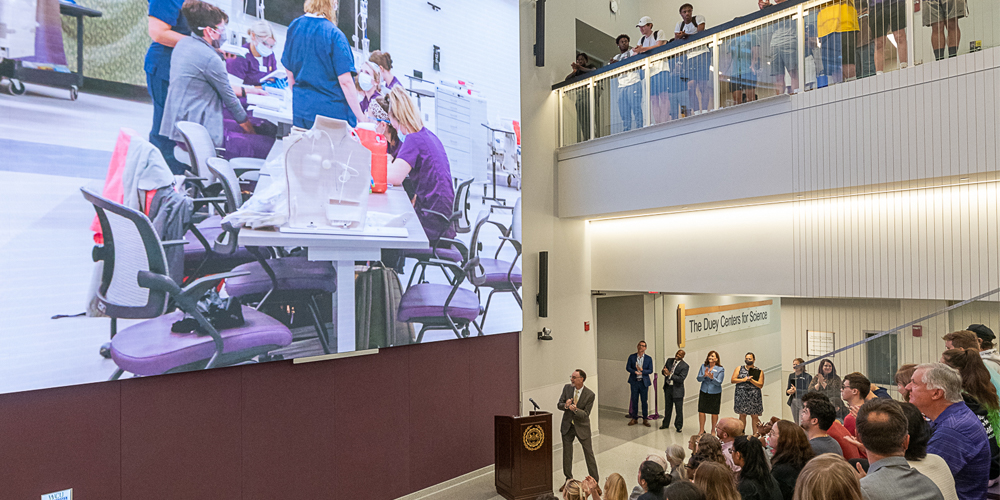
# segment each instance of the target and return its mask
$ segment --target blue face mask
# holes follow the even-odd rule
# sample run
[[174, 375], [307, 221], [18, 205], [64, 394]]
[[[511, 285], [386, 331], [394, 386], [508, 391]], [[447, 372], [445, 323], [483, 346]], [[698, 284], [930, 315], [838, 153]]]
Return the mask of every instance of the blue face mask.
[[408, 134], [404, 134], [397, 129], [397, 134], [401, 142], [401, 143], [406, 140], [405, 139]]

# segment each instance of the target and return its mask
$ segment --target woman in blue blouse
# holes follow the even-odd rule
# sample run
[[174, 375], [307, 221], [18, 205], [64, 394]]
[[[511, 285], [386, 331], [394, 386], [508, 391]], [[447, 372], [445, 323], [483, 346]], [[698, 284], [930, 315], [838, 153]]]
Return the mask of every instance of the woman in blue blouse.
[[711, 415], [712, 429], [716, 427], [721, 404], [722, 383], [724, 379], [725, 371], [720, 362], [718, 353], [713, 350], [708, 353], [704, 364], [700, 367], [697, 379], [701, 384], [698, 406], [700, 434], [705, 432], [706, 413]]

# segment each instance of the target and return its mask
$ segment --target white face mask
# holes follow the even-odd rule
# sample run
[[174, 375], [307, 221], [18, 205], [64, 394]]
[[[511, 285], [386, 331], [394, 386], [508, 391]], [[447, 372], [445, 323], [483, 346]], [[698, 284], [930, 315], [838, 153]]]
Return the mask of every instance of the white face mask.
[[366, 73], [359, 73], [358, 78], [358, 82], [361, 89], [366, 92], [372, 89], [374, 84], [372, 76]]
[[258, 53], [263, 57], [267, 57], [273, 54], [273, 49], [267, 46], [262, 43], [256, 43], [255, 47]]

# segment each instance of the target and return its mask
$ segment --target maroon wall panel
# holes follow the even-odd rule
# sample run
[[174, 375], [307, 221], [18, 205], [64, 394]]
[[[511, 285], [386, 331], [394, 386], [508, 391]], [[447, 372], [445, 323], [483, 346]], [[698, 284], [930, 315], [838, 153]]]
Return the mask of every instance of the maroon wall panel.
[[127, 380], [121, 383], [121, 461], [122, 473], [121, 490], [123, 499], [204, 500], [237, 500], [241, 499], [241, 376], [243, 366]]
[[100, 383], [4, 395], [0, 402], [0, 499], [38, 499], [43, 494], [73, 487], [76, 500], [120, 500], [121, 496], [119, 384], [114, 383]]
[[240, 369], [243, 375], [243, 499], [258, 500], [285, 498], [328, 498], [334, 486], [334, 458], [338, 450], [333, 437], [335, 395], [338, 389], [338, 383], [330, 368], [333, 363], [312, 363], [297, 365], [287, 362], [274, 362]]
[[411, 489], [415, 491], [435, 484], [472, 470], [470, 457], [471, 439], [471, 390], [487, 391], [489, 387], [472, 387], [470, 373], [481, 360], [482, 354], [474, 355], [470, 344], [462, 341], [448, 341], [407, 347], [410, 355], [409, 406], [406, 414], [414, 431], [410, 435], [410, 465]]
[[490, 464], [493, 458], [493, 415], [518, 412], [518, 334], [514, 333], [385, 349], [374, 355], [298, 365], [280, 362], [11, 394], [0, 396], [0, 499], [39, 498], [41, 494], [72, 487], [78, 500], [182, 499], [189, 500], [261, 500], [279, 498], [396, 498]]
[[409, 347], [381, 349], [377, 355], [350, 358], [334, 361], [336, 378], [350, 383], [338, 383], [335, 398], [334, 438], [332, 446], [335, 451], [336, 491], [355, 492], [354, 498], [394, 498], [411, 493], [409, 468], [411, 461], [409, 435], [413, 432], [427, 432], [426, 429], [411, 428], [409, 382], [415, 375], [409, 361]]
[[[476, 360], [470, 372], [473, 387], [471, 403], [473, 410], [471, 417], [471, 470], [484, 467], [494, 462], [494, 415], [517, 415], [519, 411], [519, 335], [494, 335], [473, 339], [469, 339], [468, 343]], [[496, 355], [496, 353], [514, 353], [514, 356]]]

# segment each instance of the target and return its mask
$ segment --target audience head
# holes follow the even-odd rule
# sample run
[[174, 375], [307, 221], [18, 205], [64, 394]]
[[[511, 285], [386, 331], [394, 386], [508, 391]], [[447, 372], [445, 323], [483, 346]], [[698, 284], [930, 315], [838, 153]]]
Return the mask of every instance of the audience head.
[[714, 350], [710, 350], [706, 358], [704, 365], [707, 366], [711, 363], [713, 363], [717, 366], [721, 366], [721, 360], [718, 353]]
[[980, 346], [977, 336], [974, 332], [967, 330], [962, 330], [960, 331], [952, 332], [947, 334], [942, 337], [945, 342], [946, 349], [963, 348], [973, 348], [978, 350]]
[[843, 457], [832, 453], [827, 453], [810, 460], [805, 466], [800, 473], [794, 489], [793, 500], [862, 500], [860, 485], [853, 469]]
[[760, 482], [764, 484], [769, 484], [770, 468], [764, 450], [762, 443], [755, 437], [738, 436], [734, 441], [733, 450], [733, 463], [741, 468], [740, 475], [741, 479], [746, 479]]
[[397, 85], [388, 93], [390, 124], [400, 132], [405, 134], [418, 132], [424, 128], [423, 122], [418, 109], [413, 101], [406, 92], [401, 85]]
[[670, 478], [666, 473], [663, 467], [659, 464], [653, 461], [647, 460], [640, 465], [639, 472], [639, 485], [646, 491], [651, 491], [655, 493], [662, 492], [663, 488], [670, 483]]
[[563, 500], [586, 500], [586, 496], [583, 492], [582, 483], [575, 479], [567, 479], [567, 480], [563, 488]]
[[640, 31], [643, 36], [650, 36], [653, 31], [653, 23], [652, 19], [648, 16], [643, 16], [639, 21], [636, 26]]
[[200, 37], [211, 38], [210, 42], [223, 38], [225, 30], [223, 24], [228, 23], [228, 15], [218, 7], [210, 3], [199, 0], [186, 0], [181, 7], [181, 12], [194, 34]]
[[337, 12], [339, 4], [338, 0], [305, 0], [303, 8], [305, 13], [319, 15], [324, 17], [335, 24], [337, 23]]
[[700, 436], [701, 435], [696, 434], [690, 436], [688, 445], [688, 449], [693, 453], [697, 451], [697, 446]]
[[973, 332], [981, 342], [979, 347], [984, 350], [989, 350], [994, 348], [994, 341], [997, 337], [990, 328], [981, 324], [973, 324], [968, 326], [968, 330]]
[[706, 461], [701, 464], [695, 472], [694, 485], [704, 492], [706, 498], [714, 500], [741, 500], [741, 496], [737, 489], [735, 479], [732, 471], [728, 466], [723, 463], [712, 462]]
[[852, 401], [856, 398], [863, 400], [867, 398], [871, 390], [871, 384], [867, 377], [857, 371], [844, 376], [841, 393], [842, 400]]
[[785, 420], [779, 420], [772, 428], [768, 436], [768, 443], [774, 450], [772, 464], [789, 463], [799, 468], [815, 456], [807, 436], [802, 428], [791, 421]]
[[697, 446], [697, 454], [699, 454], [704, 461], [713, 461], [725, 464], [726, 460], [723, 454], [720, 440], [714, 435], [706, 433], [700, 437]]
[[949, 366], [958, 370], [961, 378], [963, 390], [988, 409], [993, 410], [1000, 409], [996, 388], [992, 385], [990, 373], [983, 362], [978, 350], [969, 348], [967, 349], [948, 349], [942, 355], [942, 361]]
[[725, 442], [731, 441], [738, 436], [742, 436], [744, 433], [744, 425], [740, 420], [730, 417], [719, 419], [715, 429], [716, 435], [720, 441]]
[[902, 456], [907, 449], [908, 441], [908, 423], [907, 418], [895, 400], [878, 398], [871, 401], [861, 406], [856, 418], [857, 436], [869, 453], [881, 456]]
[[672, 482], [664, 491], [665, 500], [706, 500], [705, 494], [692, 483], [688, 481], [679, 481], [675, 482]]
[[824, 378], [829, 379], [837, 377], [836, 367], [830, 359], [825, 359], [820, 362], [818, 370], [818, 374], [822, 375]]
[[896, 371], [894, 379], [898, 390], [903, 401], [909, 401], [909, 391], [905, 388], [909, 383], [916, 368], [917, 364], [904, 364]]
[[559, 499], [555, 495], [550, 492], [548, 493], [544, 493], [538, 496], [537, 496], [535, 500], [557, 500]]
[[661, 466], [665, 470], [667, 470], [668, 464], [666, 460], [663, 455], [657, 454], [650, 454], [645, 457], [643, 462], [647, 461], [651, 461], [656, 463]]
[[672, 444], [666, 448], [665, 455], [668, 462], [672, 469], [682, 465], [686, 456], [686, 454], [682, 446], [676, 444]]
[[958, 372], [944, 363], [926, 363], [917, 366], [910, 382], [906, 387], [910, 394], [910, 402], [914, 404], [926, 415], [933, 420], [945, 409], [952, 404], [962, 401], [962, 381]]
[[801, 426], [808, 432], [815, 427], [824, 432], [828, 430], [836, 418], [836, 409], [830, 402], [819, 399], [814, 399], [807, 402], [803, 401], [803, 408], [800, 415]]
[[792, 366], [795, 373], [803, 373], [805, 370], [804, 360], [801, 358], [795, 358], [792, 362]]
[[585, 53], [581, 52], [577, 54], [576, 58], [576, 62], [578, 65], [585, 66], [589, 65], [589, 56]]
[[604, 500], [610, 500], [627, 499], [629, 495], [627, 487], [624, 479], [619, 473], [611, 473], [608, 477], [604, 486]]
[[630, 37], [625, 34], [620, 34], [616, 39], [616, 44], [622, 53], [629, 49], [630, 43]]
[[904, 456], [907, 460], [916, 461], [924, 459], [926, 456], [927, 445], [931, 436], [931, 430], [929, 425], [920, 411], [916, 406], [908, 402], [900, 403], [900, 407], [907, 419], [908, 427], [909, 442]]
[[803, 403], [814, 400], [823, 400], [831, 404], [829, 397], [821, 392], [813, 390], [815, 391], [810, 391], [805, 394], [802, 398]]
[[682, 18], [686, 22], [690, 22], [693, 16], [693, 6], [689, 3], [685, 3], [679, 8], [679, 12]]

